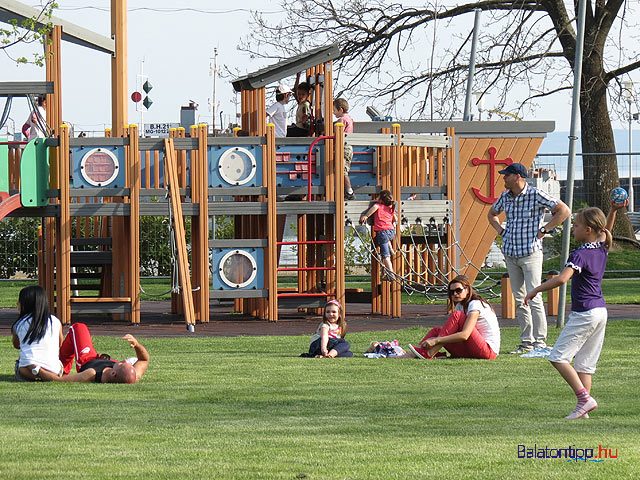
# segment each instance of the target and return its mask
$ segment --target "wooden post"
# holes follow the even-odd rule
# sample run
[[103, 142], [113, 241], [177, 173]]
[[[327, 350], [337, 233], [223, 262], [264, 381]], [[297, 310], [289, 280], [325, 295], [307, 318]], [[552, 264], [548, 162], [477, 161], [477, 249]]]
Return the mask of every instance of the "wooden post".
[[[380, 184], [383, 189], [391, 190], [392, 160], [391, 162], [392, 147], [386, 146], [381, 148], [381, 159], [379, 171], [380, 179]], [[391, 315], [391, 291], [389, 282], [382, 282], [381, 286], [380, 311], [382, 315]], [[379, 274], [373, 275], [373, 268], [372, 270], [372, 292], [380, 286]], [[382, 273], [383, 267], [376, 262], [375, 260], [377, 272]], [[382, 129], [381, 133], [391, 133], [390, 129], [386, 128]]]
[[111, 0], [111, 33], [115, 43], [115, 53], [112, 57], [111, 67], [112, 83], [112, 136], [117, 137], [122, 136], [124, 127], [127, 123], [128, 114], [127, 75], [127, 0]]
[[[458, 168], [456, 168], [455, 132], [454, 127], [447, 127], [446, 131], [446, 135], [452, 137], [452, 146], [446, 150], [446, 177], [447, 199], [452, 202], [451, 216], [452, 220], [447, 229], [447, 245], [450, 246], [454, 243], [454, 232], [457, 226], [455, 222], [457, 218], [457, 209], [458, 197], [456, 189], [456, 177], [458, 173]], [[456, 256], [459, 250], [455, 249], [450, 257], [451, 265], [448, 265], [449, 276], [449, 280], [453, 280], [458, 264], [458, 259]], [[441, 157], [442, 149], [439, 149], [439, 160]]]
[[263, 170], [267, 181], [263, 183], [267, 188], [267, 239], [268, 243], [267, 252], [265, 256], [265, 285], [268, 290], [268, 321], [278, 321], [278, 274], [277, 270], [278, 266], [277, 243], [278, 239], [277, 228], [276, 201], [277, 201], [276, 186], [276, 174], [275, 155], [276, 151], [275, 138], [275, 125], [271, 123], [266, 126], [266, 144], [263, 151]]
[[[558, 305], [559, 299], [559, 287], [547, 291], [547, 316], [557, 316], [559, 311]], [[552, 270], [548, 272], [546, 280], [547, 281], [558, 276], [559, 272], [555, 270]]]
[[56, 313], [63, 324], [71, 324], [70, 299], [71, 294], [70, 287], [70, 254], [71, 248], [70, 243], [71, 237], [69, 183], [69, 127], [63, 124], [60, 128], [59, 145], [59, 156], [60, 160], [59, 169], [60, 199], [60, 213], [56, 220], [57, 241], [56, 246]]
[[128, 274], [129, 279], [128, 286], [131, 310], [130, 319], [131, 323], [136, 324], [140, 322], [140, 189], [141, 185], [140, 172], [140, 159], [138, 130], [136, 125], [131, 125], [128, 130], [129, 136], [128, 159], [128, 187], [130, 192], [129, 199], [130, 212], [128, 229], [130, 246], [129, 251]]
[[508, 273], [504, 273], [502, 277], [501, 282], [501, 297], [502, 319], [512, 319], [516, 318], [515, 298], [512, 292]]
[[[123, 137], [128, 120], [127, 69], [127, 0], [111, 0], [111, 33], [115, 43], [115, 51], [111, 61], [112, 129], [110, 134], [114, 137]], [[115, 216], [111, 217], [112, 225], [112, 251], [118, 253], [113, 256], [111, 286], [111, 294], [117, 297], [124, 297], [124, 292], [130, 290], [129, 277], [130, 242], [127, 236], [128, 224], [124, 225], [126, 218]], [[122, 203], [123, 199], [115, 198], [113, 203]], [[119, 318], [119, 315], [114, 315], [114, 318]]]
[[346, 315], [345, 296], [345, 256], [344, 247], [345, 243], [344, 226], [344, 125], [338, 122], [335, 126], [335, 191], [337, 195], [335, 217], [335, 262], [336, 270], [335, 274], [336, 288], [336, 297], [343, 306]]
[[[200, 320], [201, 314], [200, 291], [197, 287], [202, 287], [201, 282], [201, 262], [202, 250], [206, 246], [202, 243], [200, 218], [202, 211], [196, 216], [191, 216], [191, 281], [194, 288], [192, 295], [193, 299], [195, 320]], [[201, 187], [201, 177], [202, 173], [201, 169], [200, 150], [199, 146], [200, 142], [198, 128], [195, 124], [190, 127], [190, 138], [198, 138], [198, 147], [190, 152], [190, 175], [191, 201], [192, 205], [199, 205], [202, 196]], [[186, 178], [181, 180], [185, 187], [189, 187]], [[186, 164], [187, 160], [185, 155], [184, 161], [186, 174]]]
[[[396, 213], [398, 217], [398, 223], [396, 226], [396, 235], [395, 240], [396, 250], [392, 258], [392, 264], [395, 272], [398, 276], [402, 274], [401, 241], [401, 227], [400, 223], [401, 213], [401, 187], [403, 175], [403, 160], [402, 156], [403, 148], [400, 141], [401, 128], [399, 124], [392, 125], [392, 132], [396, 137], [396, 146], [392, 147], [391, 164], [391, 190], [397, 205]], [[391, 283], [392, 307], [392, 317], [401, 317], [401, 287], [399, 283], [395, 281]]]
[[209, 239], [208, 226], [209, 222], [208, 209], [208, 168], [207, 145], [207, 124], [200, 124], [198, 134], [198, 143], [200, 167], [200, 188], [199, 211], [200, 214], [198, 218], [201, 248], [200, 257], [200, 275], [199, 279], [200, 293], [199, 297], [200, 305], [200, 321], [207, 324], [210, 320], [209, 303], [210, 295], [209, 282]]

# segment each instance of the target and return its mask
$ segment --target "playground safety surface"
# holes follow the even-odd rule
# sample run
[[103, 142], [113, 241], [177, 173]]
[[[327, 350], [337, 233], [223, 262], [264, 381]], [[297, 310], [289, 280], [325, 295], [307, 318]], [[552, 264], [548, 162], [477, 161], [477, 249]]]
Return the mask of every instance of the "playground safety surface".
[[[301, 313], [296, 310], [279, 310], [279, 322], [271, 322], [233, 313], [231, 303], [220, 304], [215, 300], [210, 303], [210, 315], [211, 321], [207, 324], [196, 324], [194, 333], [188, 332], [182, 316], [169, 313], [170, 301], [143, 301], [141, 307], [141, 322], [136, 326], [125, 320], [114, 320], [105, 315], [73, 315], [72, 322], [83, 322], [87, 324], [94, 335], [118, 336], [129, 333], [143, 337], [177, 337], [182, 336], [207, 337], [257, 336], [264, 335], [303, 335], [312, 333], [321, 319], [320, 316]], [[400, 329], [412, 327], [430, 327], [443, 324], [447, 317], [445, 305], [403, 305], [402, 309], [403, 313], [402, 317], [396, 318], [371, 314], [369, 304], [347, 304], [347, 319], [350, 332], [357, 332]], [[608, 305], [609, 320], [632, 319], [640, 319], [640, 308], [636, 305], [615, 305]], [[11, 326], [17, 316], [16, 308], [0, 308], [0, 335], [9, 335]], [[500, 304], [494, 305], [501, 327], [517, 327], [517, 321], [501, 318]], [[556, 317], [548, 317], [550, 329], [555, 325]]]

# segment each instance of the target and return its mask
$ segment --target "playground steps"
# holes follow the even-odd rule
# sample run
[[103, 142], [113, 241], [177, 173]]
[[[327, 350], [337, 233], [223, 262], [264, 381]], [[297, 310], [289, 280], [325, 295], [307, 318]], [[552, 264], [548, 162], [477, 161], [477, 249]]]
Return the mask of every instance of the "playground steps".
[[122, 314], [131, 313], [131, 298], [127, 297], [71, 297], [71, 309], [72, 313], [81, 314], [95, 314], [99, 313], [110, 314]]
[[[72, 292], [83, 291], [93, 291], [100, 292], [103, 288], [102, 282], [104, 275], [104, 269], [113, 263], [113, 255], [111, 250], [104, 250], [104, 248], [110, 248], [112, 243], [112, 239], [108, 237], [98, 237], [94, 238], [71, 238], [71, 246], [84, 248], [89, 247], [102, 249], [100, 250], [92, 250], [72, 251], [71, 256], [70, 263], [72, 270], [70, 275], [72, 282], [71, 288]], [[79, 267], [84, 268], [91, 268], [96, 270], [91, 272], [82, 271], [78, 272], [74, 270]], [[86, 280], [94, 280], [88, 284]], [[94, 297], [82, 297], [85, 298], [96, 298]]]

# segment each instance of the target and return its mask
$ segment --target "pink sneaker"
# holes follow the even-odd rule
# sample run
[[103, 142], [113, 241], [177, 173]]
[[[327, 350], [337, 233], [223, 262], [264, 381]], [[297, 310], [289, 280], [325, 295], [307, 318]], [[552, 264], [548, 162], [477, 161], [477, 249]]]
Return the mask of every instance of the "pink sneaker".
[[585, 417], [588, 413], [598, 407], [596, 400], [592, 397], [588, 397], [590, 398], [581, 406], [577, 406], [572, 413], [565, 417], [567, 419], [590, 418], [587, 416]]

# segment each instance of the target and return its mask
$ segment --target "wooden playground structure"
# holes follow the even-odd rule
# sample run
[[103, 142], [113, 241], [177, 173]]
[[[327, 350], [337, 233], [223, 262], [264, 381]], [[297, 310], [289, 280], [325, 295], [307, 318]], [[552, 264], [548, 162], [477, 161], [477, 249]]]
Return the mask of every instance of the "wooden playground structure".
[[[70, 323], [72, 314], [106, 313], [125, 316], [133, 323], [140, 322], [140, 216], [168, 216], [173, 230], [180, 291], [172, 292], [172, 311], [183, 313], [187, 325], [209, 321], [210, 299], [233, 299], [236, 311], [277, 322], [279, 308], [318, 309], [330, 298], [371, 303], [371, 312], [392, 316], [402, 315], [401, 293], [409, 285], [425, 285], [425, 292], [436, 292], [459, 272], [474, 279], [496, 235], [486, 220], [486, 213], [502, 188], [497, 170], [514, 161], [530, 166], [546, 133], [553, 130], [553, 122], [357, 122], [354, 134], [345, 134], [341, 124], [332, 124], [333, 62], [340, 54], [336, 45], [318, 48], [233, 81], [242, 98], [242, 130], [234, 137], [209, 137], [205, 124], [171, 131], [170, 138], [140, 138], [136, 125], [127, 126], [126, 57], [126, 1], [114, 0], [112, 70], [113, 128], [99, 138], [70, 138], [68, 127], [61, 124], [60, 43], [64, 36], [62, 25], [52, 29], [46, 81], [26, 86], [0, 84], [0, 95], [47, 93], [47, 120], [54, 134], [26, 147], [8, 142], [0, 146], [0, 174], [8, 173], [3, 199], [7, 216], [41, 216], [39, 280], [49, 293], [51, 306], [63, 323]], [[352, 229], [380, 190], [389, 189], [397, 200], [398, 224], [392, 259], [397, 281], [381, 282], [381, 265], [372, 254], [371, 294], [345, 289], [345, 227]], [[302, 138], [275, 138], [273, 125], [266, 125], [267, 87], [302, 71], [314, 87], [314, 118], [324, 120], [321, 135]], [[84, 267], [91, 271], [75, 277], [100, 281], [93, 296], [73, 295], [72, 267]], [[358, 200], [344, 201], [343, 150], [346, 144], [355, 148], [350, 178]], [[234, 239], [215, 239], [208, 220], [215, 215], [234, 216]], [[294, 243], [299, 261], [295, 267], [280, 266], [280, 248]], [[297, 240], [293, 242], [282, 241], [287, 216], [296, 217]], [[278, 287], [278, 274], [295, 274], [296, 287]], [[191, 217], [191, 237], [187, 242], [184, 217]]]

